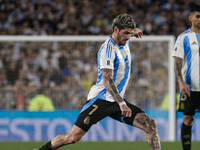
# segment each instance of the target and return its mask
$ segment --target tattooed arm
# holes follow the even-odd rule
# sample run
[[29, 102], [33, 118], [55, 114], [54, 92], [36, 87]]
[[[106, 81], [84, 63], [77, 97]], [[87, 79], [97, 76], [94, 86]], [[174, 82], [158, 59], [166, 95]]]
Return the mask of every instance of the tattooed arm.
[[175, 72], [177, 79], [177, 80], [179, 84], [180, 91], [181, 91], [183, 95], [187, 95], [190, 96], [190, 91], [188, 85], [183, 81], [182, 72], [181, 74], [182, 62], [182, 58], [176, 57], [175, 56], [174, 69], [175, 67]]
[[178, 83], [183, 81], [181, 70], [182, 68], [182, 58], [176, 57], [175, 58], [175, 63], [174, 64], [175, 72], [177, 79]]
[[[113, 70], [111, 69], [102, 69], [103, 77], [103, 81], [104, 85], [107, 90], [113, 97], [118, 103], [124, 102], [124, 101], [120, 95], [114, 82], [112, 79], [113, 77]], [[123, 105], [120, 105], [120, 108], [122, 112], [122, 116], [123, 115], [127, 117], [131, 117], [132, 113], [130, 108], [124, 103]]]

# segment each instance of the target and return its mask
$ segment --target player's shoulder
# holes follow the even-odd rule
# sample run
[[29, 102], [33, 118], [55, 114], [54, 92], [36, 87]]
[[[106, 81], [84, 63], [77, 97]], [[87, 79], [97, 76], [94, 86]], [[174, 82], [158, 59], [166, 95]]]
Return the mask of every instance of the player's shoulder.
[[189, 30], [186, 30], [179, 34], [178, 38], [177, 36], [177, 41], [180, 41], [184, 39], [185, 37], [186, 36], [191, 35], [189, 34], [193, 34], [192, 33], [191, 29], [187, 29]]
[[192, 29], [187, 29], [189, 30], [186, 30], [180, 33], [178, 37], [179, 38], [184, 37], [193, 33], [191, 30]]
[[110, 51], [109, 52], [115, 51], [117, 43], [113, 40], [111, 36], [109, 37], [108, 37], [106, 41], [102, 44], [101, 49], [101, 51], [106, 52]]
[[105, 42], [105, 45], [110, 46], [115, 46], [117, 44], [111, 36], [109, 36]]

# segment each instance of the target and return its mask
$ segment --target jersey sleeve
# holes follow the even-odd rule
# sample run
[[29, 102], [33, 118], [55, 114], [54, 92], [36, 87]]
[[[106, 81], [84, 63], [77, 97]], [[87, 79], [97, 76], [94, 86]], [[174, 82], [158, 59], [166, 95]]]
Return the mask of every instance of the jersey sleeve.
[[174, 57], [179, 57], [183, 59], [184, 57], [184, 48], [183, 44], [184, 38], [186, 36], [183, 36], [179, 35], [176, 41], [172, 55]]
[[105, 45], [101, 52], [99, 60], [100, 64], [100, 69], [106, 68], [107, 69], [114, 69], [114, 64], [115, 54], [114, 49], [112, 45]]

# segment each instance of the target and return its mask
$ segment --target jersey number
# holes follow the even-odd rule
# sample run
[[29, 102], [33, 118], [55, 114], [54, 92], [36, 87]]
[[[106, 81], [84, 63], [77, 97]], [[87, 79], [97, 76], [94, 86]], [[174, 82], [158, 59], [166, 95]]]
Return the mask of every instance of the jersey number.
[[93, 112], [94, 114], [94, 110], [95, 112], [98, 108], [98, 106], [94, 104], [92, 105], [94, 108], [89, 114], [90, 116]]

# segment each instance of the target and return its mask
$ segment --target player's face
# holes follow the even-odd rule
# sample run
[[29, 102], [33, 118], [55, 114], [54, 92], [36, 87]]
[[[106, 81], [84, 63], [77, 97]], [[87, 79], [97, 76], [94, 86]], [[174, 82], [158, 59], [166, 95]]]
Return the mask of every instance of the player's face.
[[194, 12], [192, 15], [191, 13], [190, 20], [191, 21], [193, 26], [199, 29], [200, 29], [200, 12], [196, 12], [198, 11]]
[[134, 29], [128, 28], [126, 28], [119, 31], [118, 29], [117, 37], [117, 41], [116, 41], [119, 46], [124, 45], [125, 45], [130, 38], [133, 33]]

